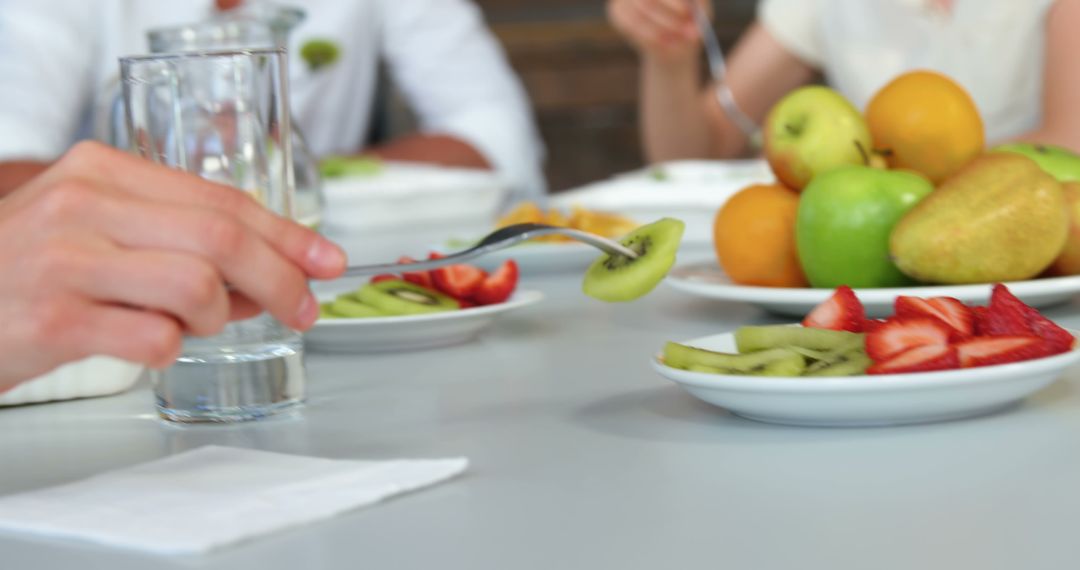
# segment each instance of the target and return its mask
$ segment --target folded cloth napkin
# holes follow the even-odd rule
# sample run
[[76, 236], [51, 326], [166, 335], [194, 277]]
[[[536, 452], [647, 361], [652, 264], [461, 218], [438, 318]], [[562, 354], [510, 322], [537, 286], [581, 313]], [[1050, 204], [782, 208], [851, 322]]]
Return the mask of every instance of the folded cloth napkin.
[[319, 520], [400, 494], [441, 482], [465, 471], [467, 459], [374, 461], [347, 461], [297, 456], [229, 447], [207, 446], [137, 466], [105, 473], [71, 484], [0, 498], [0, 530], [76, 539], [164, 554], [195, 554], [288, 527]]

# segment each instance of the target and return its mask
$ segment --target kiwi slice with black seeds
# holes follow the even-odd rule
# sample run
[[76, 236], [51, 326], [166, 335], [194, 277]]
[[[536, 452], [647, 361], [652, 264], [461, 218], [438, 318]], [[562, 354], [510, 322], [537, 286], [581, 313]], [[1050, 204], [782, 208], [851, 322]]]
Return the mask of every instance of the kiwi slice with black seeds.
[[583, 285], [584, 293], [599, 300], [610, 302], [623, 302], [635, 300], [652, 291], [664, 279], [674, 262], [686, 226], [682, 221], [670, 218], [664, 218], [651, 224], [638, 228], [621, 239], [620, 243], [638, 254], [637, 259], [626, 256], [606, 254], [594, 261], [585, 274]]
[[740, 353], [747, 353], [774, 348], [795, 346], [816, 351], [828, 351], [859, 346], [863, 343], [864, 335], [857, 333], [784, 325], [775, 325], [771, 326], [749, 326], [738, 329], [735, 333], [736, 344]]
[[461, 309], [459, 303], [454, 299], [446, 295], [418, 285], [401, 280], [389, 280], [365, 285], [354, 296], [362, 303], [370, 306], [387, 315], [410, 315], [435, 313]]
[[361, 302], [350, 295], [341, 295], [331, 302], [327, 308], [328, 312], [332, 315], [338, 318], [366, 318], [387, 316], [387, 314], [367, 304]]
[[831, 376], [852, 376], [865, 374], [866, 370], [873, 362], [861, 347], [841, 352], [829, 354], [829, 358], [817, 361], [809, 366], [802, 375], [806, 376], [818, 377]]
[[747, 354], [729, 354], [670, 342], [665, 345], [663, 353], [665, 364], [673, 368], [722, 374], [772, 376], [799, 376], [806, 367], [805, 356], [784, 347]]

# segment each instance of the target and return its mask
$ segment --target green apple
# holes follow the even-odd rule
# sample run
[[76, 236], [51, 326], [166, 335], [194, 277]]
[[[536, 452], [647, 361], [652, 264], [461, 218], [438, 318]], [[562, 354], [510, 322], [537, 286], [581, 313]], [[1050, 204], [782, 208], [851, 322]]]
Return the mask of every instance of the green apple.
[[1068, 149], [1056, 146], [1030, 143], [1011, 143], [995, 147], [992, 151], [1001, 151], [1018, 153], [1032, 159], [1046, 172], [1061, 182], [1080, 181], [1080, 156]]
[[816, 177], [802, 193], [796, 217], [796, 238], [799, 260], [812, 287], [833, 288], [842, 285], [867, 288], [911, 285], [913, 281], [898, 270], [889, 257], [889, 239], [893, 227], [908, 210], [933, 191], [933, 186], [927, 179], [913, 172], [896, 170], [883, 170], [867, 166], [852, 165], [839, 167]]
[[808, 86], [793, 91], [778, 102], [769, 112], [764, 131], [765, 155], [774, 173], [783, 184], [795, 190], [801, 190], [817, 175], [844, 165], [866, 165], [871, 158], [872, 140], [867, 124], [856, 108], [836, 91], [822, 86]]

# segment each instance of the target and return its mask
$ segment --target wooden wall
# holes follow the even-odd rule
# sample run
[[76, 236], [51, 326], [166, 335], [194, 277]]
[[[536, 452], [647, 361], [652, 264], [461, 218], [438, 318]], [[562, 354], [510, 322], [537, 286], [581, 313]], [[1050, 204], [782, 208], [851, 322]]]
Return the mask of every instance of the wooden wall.
[[[563, 190], [642, 166], [637, 119], [637, 56], [606, 22], [604, 0], [474, 0], [483, 10], [492, 28], [505, 47], [512, 64], [521, 77], [531, 97], [548, 152], [546, 172], [552, 191]], [[755, 0], [714, 0], [716, 27], [722, 43], [729, 47], [753, 17]]]

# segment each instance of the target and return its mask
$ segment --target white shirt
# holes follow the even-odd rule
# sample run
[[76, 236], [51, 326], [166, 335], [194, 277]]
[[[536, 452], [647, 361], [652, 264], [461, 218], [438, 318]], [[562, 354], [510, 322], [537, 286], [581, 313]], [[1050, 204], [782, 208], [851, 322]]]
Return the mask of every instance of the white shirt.
[[1046, 15], [1054, 0], [954, 0], [951, 13], [945, 13], [929, 0], [761, 0], [758, 12], [759, 21], [777, 40], [800, 59], [824, 72], [827, 82], [863, 110], [876, 91], [898, 75], [913, 69], [932, 69], [952, 77], [971, 94], [982, 115], [990, 144], [1036, 128], [1041, 123]]
[[[451, 134], [473, 145], [514, 188], [517, 198], [535, 198], [545, 191], [541, 165], [543, 152], [526, 94], [507, 63], [499, 45], [485, 26], [479, 10], [467, 0], [304, 0], [307, 19], [291, 34], [291, 93], [294, 116], [316, 155], [356, 153], [368, 135], [380, 56], [416, 112], [423, 132]], [[0, 160], [23, 159], [54, 160], [79, 138], [87, 138], [105, 108], [102, 99], [116, 94], [108, 86], [118, 77], [117, 57], [148, 52], [145, 30], [204, 20], [213, 10], [213, 0], [0, 0]], [[299, 47], [314, 37], [334, 40], [342, 53], [337, 62], [313, 71], [299, 58]]]

